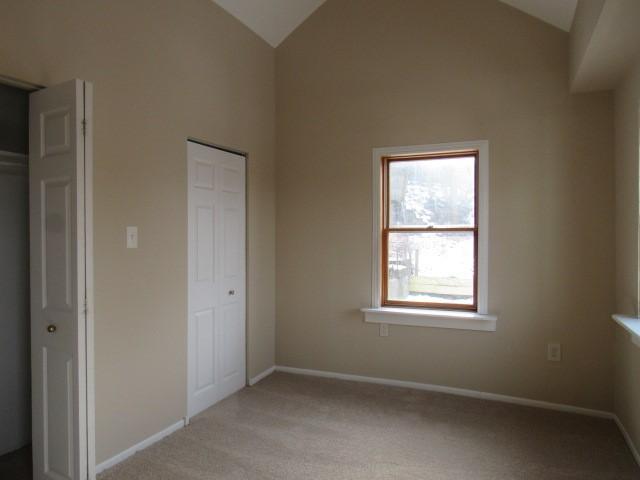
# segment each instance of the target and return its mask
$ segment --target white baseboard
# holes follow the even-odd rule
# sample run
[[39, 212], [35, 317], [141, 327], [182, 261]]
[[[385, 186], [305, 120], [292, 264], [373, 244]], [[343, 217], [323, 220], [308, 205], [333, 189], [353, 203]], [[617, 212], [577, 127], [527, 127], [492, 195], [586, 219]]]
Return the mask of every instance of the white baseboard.
[[143, 450], [167, 436], [184, 427], [185, 425], [185, 420], [184, 419], [177, 422], [163, 430], [149, 437], [135, 445], [118, 454], [96, 466], [96, 475], [120, 463], [137, 452]]
[[276, 366], [272, 366], [254, 377], [249, 379], [249, 386], [253, 386], [254, 385], [263, 379], [270, 375], [276, 370]]
[[281, 366], [276, 366], [276, 371], [288, 373], [363, 382], [416, 389], [481, 399], [534, 407], [565, 412], [574, 413], [596, 417], [613, 419], [614, 415], [610, 412], [568, 405], [491, 393], [459, 388], [430, 384], [356, 375]]
[[640, 453], [633, 442], [629, 434], [621, 421], [618, 416], [614, 414], [613, 417], [614, 420], [622, 434], [628, 446], [638, 465], [640, 466]]

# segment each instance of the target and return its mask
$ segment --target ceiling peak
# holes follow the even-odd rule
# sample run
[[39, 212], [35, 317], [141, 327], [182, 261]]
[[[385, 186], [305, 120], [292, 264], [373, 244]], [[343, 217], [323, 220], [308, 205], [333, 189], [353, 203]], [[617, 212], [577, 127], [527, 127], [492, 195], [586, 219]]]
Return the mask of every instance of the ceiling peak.
[[500, 1], [565, 31], [569, 32], [572, 24], [575, 13], [578, 0], [500, 0]]
[[326, 0], [212, 0], [217, 4], [244, 24], [275, 48], [292, 32], [310, 16]]
[[[275, 48], [319, 7], [327, 0], [211, 0], [213, 1], [244, 24]], [[565, 31], [570, 31], [578, 0], [500, 0], [500, 1]]]

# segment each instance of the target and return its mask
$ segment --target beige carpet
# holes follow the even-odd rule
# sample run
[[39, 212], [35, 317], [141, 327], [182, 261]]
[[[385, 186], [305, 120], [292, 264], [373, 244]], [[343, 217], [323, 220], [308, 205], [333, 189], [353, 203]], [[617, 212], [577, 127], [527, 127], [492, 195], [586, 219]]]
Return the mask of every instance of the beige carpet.
[[640, 471], [613, 421], [493, 402], [392, 387], [275, 373], [255, 386], [243, 390], [193, 419], [191, 425], [101, 475], [99, 480], [228, 479], [281, 479], [364, 480], [387, 479], [473, 480], [523, 479], [550, 480], [577, 479], [619, 480], [640, 478]]

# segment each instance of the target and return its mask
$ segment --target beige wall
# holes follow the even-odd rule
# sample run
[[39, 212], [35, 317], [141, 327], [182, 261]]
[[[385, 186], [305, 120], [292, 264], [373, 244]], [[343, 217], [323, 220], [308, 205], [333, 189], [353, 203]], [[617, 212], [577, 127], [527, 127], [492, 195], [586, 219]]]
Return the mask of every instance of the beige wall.
[[[99, 463], [177, 421], [186, 414], [186, 247], [186, 137], [193, 136], [249, 152], [248, 177], [248, 297], [249, 375], [254, 375], [273, 365], [274, 359], [274, 87], [274, 50], [209, 0], [94, 0], [4, 0], [0, 17], [0, 73], [49, 86], [76, 77], [95, 83], [95, 230], [97, 457]], [[127, 224], [140, 226], [140, 249], [126, 251], [123, 233]]]
[[[639, 199], [638, 186], [639, 177], [638, 170], [640, 146], [639, 138], [640, 90], [640, 61], [618, 88], [615, 95], [615, 140], [616, 174], [615, 178], [616, 206], [615, 212], [616, 226], [616, 312], [632, 315], [638, 315], [638, 206]], [[615, 347], [615, 369], [614, 410], [622, 422], [637, 447], [640, 448], [640, 370], [640, 348], [632, 344], [628, 334], [623, 331], [621, 327], [617, 327]]]
[[580, 0], [577, 7], [570, 37], [570, 64], [571, 88], [573, 92], [612, 90], [620, 83], [632, 64], [640, 53], [640, 29], [638, 29], [638, 20], [640, 16], [640, 2], [636, 0]]
[[[454, 386], [608, 410], [612, 409], [612, 325], [609, 316], [614, 305], [612, 99], [609, 93], [569, 95], [568, 35], [494, 0], [351, 0], [329, 0], [278, 48], [276, 54], [277, 112], [277, 364]], [[377, 326], [364, 323], [359, 308], [370, 305], [371, 253], [371, 152], [373, 147], [475, 140], [490, 140], [490, 311], [499, 316], [496, 333], [391, 326], [389, 338], [379, 338]], [[546, 362], [546, 343], [562, 342], [564, 359], [558, 364]]]

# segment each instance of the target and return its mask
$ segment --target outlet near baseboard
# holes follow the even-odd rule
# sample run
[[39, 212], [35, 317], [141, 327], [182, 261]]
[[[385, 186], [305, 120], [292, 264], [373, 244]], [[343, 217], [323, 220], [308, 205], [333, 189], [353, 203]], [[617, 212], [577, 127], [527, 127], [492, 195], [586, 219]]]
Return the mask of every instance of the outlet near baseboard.
[[379, 335], [382, 337], [388, 337], [389, 335], [389, 325], [387, 324], [382, 324], [382, 322], [379, 326]]

